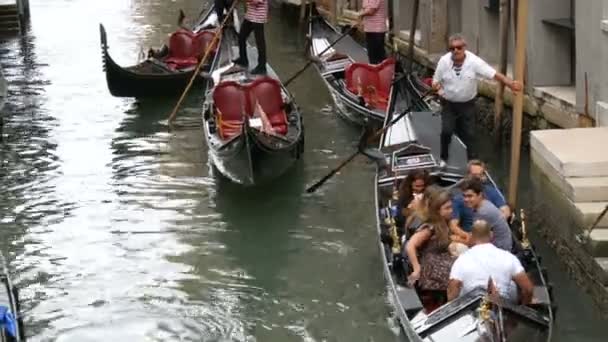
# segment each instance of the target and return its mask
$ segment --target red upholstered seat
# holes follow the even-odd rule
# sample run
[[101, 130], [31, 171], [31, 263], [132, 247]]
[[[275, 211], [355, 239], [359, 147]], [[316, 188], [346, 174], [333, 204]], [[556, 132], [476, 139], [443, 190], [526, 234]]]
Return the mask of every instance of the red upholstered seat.
[[194, 48], [193, 33], [187, 30], [179, 29], [170, 36], [168, 47], [169, 49], [169, 54], [164, 60], [171, 68], [176, 69], [197, 65], [198, 61], [193, 52]]
[[248, 102], [246, 90], [239, 84], [233, 81], [225, 81], [220, 83], [215, 87], [212, 95], [215, 107], [217, 110], [219, 132], [222, 139], [230, 139], [236, 135], [240, 134], [244, 116], [248, 111]]
[[256, 103], [259, 103], [261, 107], [266, 114], [274, 130], [279, 134], [286, 134], [288, 129], [287, 121], [287, 117], [283, 107], [284, 105], [281, 93], [281, 83], [275, 79], [268, 77], [260, 77], [247, 86], [249, 95], [250, 105], [253, 113]]
[[426, 77], [428, 78], [424, 78], [423, 77], [422, 82], [425, 84], [429, 87], [433, 86], [432, 85], [433, 79], [432, 77]]
[[381, 63], [377, 66], [379, 81], [379, 92], [387, 98], [389, 96], [391, 89], [394, 76], [395, 68], [395, 60], [392, 58], [387, 58]]
[[374, 65], [362, 63], [354, 63], [348, 66], [345, 71], [345, 79], [347, 89], [354, 94], [362, 96], [366, 104], [375, 109], [386, 110], [388, 105], [388, 100], [390, 95], [391, 85], [394, 76], [395, 62], [394, 58], [388, 58], [378, 65]]
[[[193, 49], [194, 47], [193, 55], [200, 60], [204, 55], [214, 38], [217, 33], [213, 30], [204, 30], [194, 35], [194, 44]], [[215, 52], [217, 48], [217, 41], [212, 49], [212, 52]]]
[[241, 133], [244, 116], [251, 117], [255, 111], [256, 105], [259, 103], [274, 130], [278, 134], [286, 134], [288, 130], [288, 122], [281, 93], [281, 83], [275, 79], [268, 77], [260, 77], [248, 84], [243, 85], [233, 81], [225, 81], [218, 84], [213, 91], [213, 100], [217, 111], [219, 132], [222, 139], [229, 139]]

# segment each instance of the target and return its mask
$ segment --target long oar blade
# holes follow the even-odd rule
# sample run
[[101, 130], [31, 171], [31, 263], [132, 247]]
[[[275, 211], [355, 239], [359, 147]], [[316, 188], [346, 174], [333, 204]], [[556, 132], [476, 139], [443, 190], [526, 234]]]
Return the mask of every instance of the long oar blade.
[[306, 192], [311, 193], [315, 191], [338, 172], [351, 161], [361, 152], [357, 151], [354, 153], [348, 158], [342, 162], [339, 166], [335, 168], [329, 173], [307, 189]]
[[345, 37], [351, 33], [356, 27], [357, 26], [352, 26], [338, 38], [326, 48], [316, 56], [312, 56], [310, 60], [298, 71], [285, 82], [284, 85], [286, 87], [293, 81], [303, 73], [308, 67], [314, 63], [314, 62], [319, 61], [320, 56], [321, 56], [326, 52], [330, 50], [331, 48]]

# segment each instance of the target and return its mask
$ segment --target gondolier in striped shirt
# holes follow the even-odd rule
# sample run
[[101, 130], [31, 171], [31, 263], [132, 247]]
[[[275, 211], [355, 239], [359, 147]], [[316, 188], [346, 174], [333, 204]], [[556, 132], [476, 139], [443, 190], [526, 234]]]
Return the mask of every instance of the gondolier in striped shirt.
[[379, 64], [386, 58], [386, 54], [384, 45], [387, 28], [387, 18], [385, 0], [363, 0], [363, 9], [358, 17], [359, 21], [363, 23], [363, 28], [365, 33], [369, 64]]
[[454, 131], [466, 146], [469, 160], [475, 158], [472, 143], [474, 124], [474, 119], [476, 111], [475, 101], [477, 94], [477, 77], [480, 76], [487, 79], [494, 79], [505, 84], [514, 92], [522, 90], [522, 84], [498, 72], [481, 58], [466, 49], [466, 42], [463, 36], [456, 34], [450, 37], [448, 41], [450, 52], [441, 57], [437, 65], [433, 78], [432, 87], [442, 99], [442, 124], [440, 150], [441, 166], [445, 167], [449, 157], [449, 149]]
[[266, 46], [264, 30], [264, 26], [268, 19], [268, 0], [246, 0], [247, 9], [239, 34], [239, 58], [233, 61], [236, 65], [247, 68], [249, 63], [247, 55], [247, 49], [246, 42], [249, 35], [254, 32], [258, 55], [258, 65], [250, 72], [253, 74], [266, 74]]

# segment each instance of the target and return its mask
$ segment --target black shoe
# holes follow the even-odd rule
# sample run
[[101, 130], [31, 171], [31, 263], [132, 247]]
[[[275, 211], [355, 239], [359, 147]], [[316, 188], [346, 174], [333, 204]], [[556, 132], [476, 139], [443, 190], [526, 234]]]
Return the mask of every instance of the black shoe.
[[265, 75], [267, 72], [266, 67], [263, 65], [257, 65], [253, 70], [252, 69], [250, 73], [254, 75]]
[[248, 62], [244, 61], [239, 58], [235, 59], [232, 62], [236, 65], [243, 67], [247, 67], [248, 66]]

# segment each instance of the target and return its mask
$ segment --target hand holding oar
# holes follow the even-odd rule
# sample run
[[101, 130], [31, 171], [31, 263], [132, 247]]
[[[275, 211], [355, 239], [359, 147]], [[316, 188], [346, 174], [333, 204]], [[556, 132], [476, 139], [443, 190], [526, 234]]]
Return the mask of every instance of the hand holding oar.
[[[170, 115], [168, 120], [170, 128], [176, 115], [178, 110], [199, 73], [202, 66], [206, 61], [210, 55], [215, 45], [221, 36], [225, 25], [231, 17], [230, 15], [227, 15], [217, 30], [217, 32], [212, 40], [209, 44], [202, 58], [199, 62], [190, 80], [178, 101]], [[234, 0], [232, 5], [227, 13], [231, 13], [234, 9], [239, 1], [240, 0]]]
[[[372, 156], [373, 153], [364, 150], [364, 145], [378, 137], [382, 134], [389, 128], [399, 121], [413, 109], [416, 103], [414, 103], [398, 115], [385, 126], [372, 134], [365, 140], [365, 135], [362, 137], [357, 150], [346, 159], [329, 173], [307, 189], [306, 192], [311, 193], [315, 191], [351, 161], [359, 154], [363, 154], [367, 156], [375, 159], [381, 157], [377, 156]], [[433, 89], [429, 89], [428, 91], [424, 93], [421, 99], [423, 99], [432, 93]]]
[[[332, 47], [349, 34], [356, 29], [356, 25], [355, 25], [353, 26], [352, 26], [337, 39], [321, 52], [318, 55], [319, 57], [323, 55], [325, 52], [329, 51]], [[313, 58], [308, 62], [297, 72], [284, 83], [285, 88], [286, 87], [294, 80], [302, 74], [311, 64], [315, 62], [315, 58]]]

